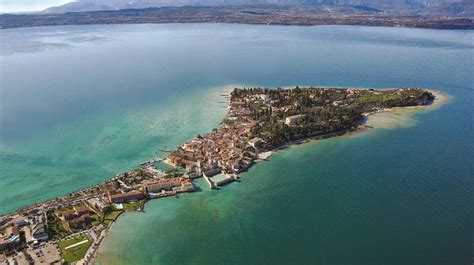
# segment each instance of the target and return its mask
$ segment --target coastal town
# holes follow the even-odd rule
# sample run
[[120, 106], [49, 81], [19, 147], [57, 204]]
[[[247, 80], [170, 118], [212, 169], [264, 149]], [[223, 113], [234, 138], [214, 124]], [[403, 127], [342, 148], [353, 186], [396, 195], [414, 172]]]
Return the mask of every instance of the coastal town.
[[371, 89], [322, 88], [311, 87], [297, 87], [290, 89], [236, 88], [229, 94], [222, 95], [229, 102], [228, 111], [221, 123], [220, 127], [204, 135], [198, 135], [175, 149], [169, 151], [166, 157], [154, 158], [139, 164], [136, 169], [116, 175], [103, 183], [47, 201], [26, 207], [0, 217], [0, 263], [11, 264], [91, 264], [97, 249], [108, 233], [116, 219], [123, 213], [130, 211], [143, 211], [147, 201], [167, 197], [177, 197], [182, 193], [199, 191], [192, 180], [202, 177], [210, 189], [216, 189], [239, 178], [239, 174], [246, 171], [256, 162], [268, 159], [272, 153], [288, 145], [305, 141], [327, 138], [358, 130], [363, 127], [367, 116], [391, 108], [429, 105], [436, 99], [431, 92], [418, 88], [377, 90]]
[[182, 23], [230, 23], [272, 25], [295, 25], [304, 26], [327, 25], [352, 25], [375, 26], [428, 28], [437, 29], [474, 29], [472, 13], [466, 1], [464, 6], [458, 5], [444, 9], [425, 9], [422, 14], [416, 9], [404, 9], [400, 11], [391, 10], [383, 12], [374, 8], [357, 6], [337, 5], [263, 5], [241, 6], [237, 5], [223, 6], [194, 6], [151, 8], [140, 9], [130, 8], [119, 10], [54, 13], [6, 14], [0, 14], [0, 29], [27, 27], [54, 26], [62, 25], [109, 24]]

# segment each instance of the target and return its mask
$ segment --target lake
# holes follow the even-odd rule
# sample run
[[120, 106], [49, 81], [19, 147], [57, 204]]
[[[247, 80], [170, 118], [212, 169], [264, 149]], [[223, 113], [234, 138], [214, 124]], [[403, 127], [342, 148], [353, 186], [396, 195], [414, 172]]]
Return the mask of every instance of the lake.
[[220, 94], [237, 86], [285, 87], [310, 85], [372, 88], [421, 87], [437, 89], [452, 97], [449, 103], [436, 110], [411, 114], [396, 126], [375, 128], [365, 133], [330, 139], [292, 147], [273, 156], [270, 161], [258, 164], [242, 176], [242, 181], [211, 191], [200, 180], [201, 192], [149, 202], [144, 213], [128, 213], [120, 217], [99, 251], [97, 264], [434, 264], [472, 264], [473, 224], [473, 149], [474, 32], [375, 27], [337, 26], [297, 27], [285, 26], [201, 24], [169, 24], [165, 25], [103, 25], [48, 27], [0, 30], [0, 215], [21, 207], [99, 183], [118, 173], [135, 168], [142, 162], [156, 156], [164, 156], [159, 148], [174, 148], [183, 142], [218, 126], [226, 111], [222, 106]]

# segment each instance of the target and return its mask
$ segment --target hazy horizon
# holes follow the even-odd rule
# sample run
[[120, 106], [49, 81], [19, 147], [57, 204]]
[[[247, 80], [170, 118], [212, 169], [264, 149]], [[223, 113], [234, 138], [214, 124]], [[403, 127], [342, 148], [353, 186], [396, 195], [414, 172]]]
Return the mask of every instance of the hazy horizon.
[[[104, 10], [113, 10], [127, 8], [139, 8], [169, 6], [198, 5], [211, 5], [209, 6], [224, 5], [259, 4], [275, 4], [302, 5], [307, 4], [311, 5], [316, 4], [359, 6], [365, 6], [375, 8], [381, 10], [418, 10], [421, 8], [430, 8], [445, 4], [454, 4], [459, 3], [464, 8], [468, 1], [464, 0], [417, 0], [402, 2], [390, 0], [369, 0], [360, 2], [356, 0], [258, 0], [128, 0], [31, 0], [2, 0], [0, 4], [0, 13], [18, 13], [39, 12], [43, 11], [60, 13], [69, 12], [91, 11]], [[463, 9], [458, 6], [453, 6], [449, 5], [442, 8], [449, 9], [461, 9], [457, 12], [464, 12], [466, 8]]]
[[0, 13], [15, 13], [30, 12], [34, 12], [41, 11], [50, 7], [65, 4], [70, 2], [74, 2], [74, 0], [2, 0], [0, 4]]

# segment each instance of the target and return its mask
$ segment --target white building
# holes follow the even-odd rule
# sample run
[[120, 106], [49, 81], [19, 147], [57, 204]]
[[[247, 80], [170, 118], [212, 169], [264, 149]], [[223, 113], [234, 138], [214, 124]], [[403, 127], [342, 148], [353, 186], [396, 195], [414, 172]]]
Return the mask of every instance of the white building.
[[285, 124], [289, 126], [291, 126], [295, 125], [301, 121], [305, 116], [304, 114], [302, 114], [298, 115], [288, 116], [285, 120]]

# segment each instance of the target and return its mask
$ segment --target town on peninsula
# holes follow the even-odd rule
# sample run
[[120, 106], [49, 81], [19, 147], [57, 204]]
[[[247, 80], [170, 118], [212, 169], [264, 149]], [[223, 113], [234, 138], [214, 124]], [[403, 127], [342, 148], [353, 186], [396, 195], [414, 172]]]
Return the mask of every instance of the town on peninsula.
[[164, 150], [168, 156], [154, 158], [139, 164], [136, 169], [116, 175], [100, 184], [34, 205], [28, 206], [11, 213], [0, 216], [0, 257], [14, 257], [21, 264], [35, 264], [41, 261], [47, 264], [91, 264], [97, 249], [120, 214], [129, 211], [143, 211], [145, 204], [149, 200], [172, 196], [179, 196], [179, 193], [197, 191], [192, 180], [203, 177], [210, 189], [218, 188], [239, 178], [240, 173], [244, 172], [257, 162], [268, 159], [273, 152], [292, 144], [342, 135], [364, 128], [367, 116], [396, 107], [426, 106], [434, 102], [435, 96], [431, 91], [419, 88], [406, 88], [375, 90], [367, 89], [304, 87], [269, 89], [257, 88], [236, 88], [228, 94], [221, 95], [228, 101], [228, 111], [221, 123], [220, 127], [216, 128], [204, 135], [199, 135], [181, 145], [174, 150]]

